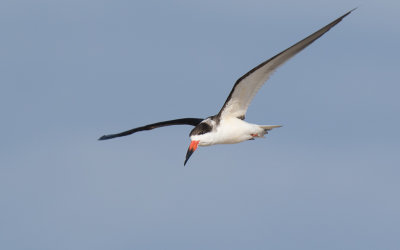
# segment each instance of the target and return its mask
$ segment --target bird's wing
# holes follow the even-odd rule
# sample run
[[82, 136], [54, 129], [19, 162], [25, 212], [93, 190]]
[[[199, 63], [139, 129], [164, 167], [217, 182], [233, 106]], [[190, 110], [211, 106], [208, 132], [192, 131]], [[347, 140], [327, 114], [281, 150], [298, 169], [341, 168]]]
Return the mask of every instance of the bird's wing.
[[166, 121], [150, 124], [119, 133], [116, 134], [104, 135], [98, 139], [101, 140], [105, 140], [129, 135], [137, 132], [146, 130], [150, 130], [161, 127], [175, 125], [190, 125], [195, 126], [199, 124], [199, 123], [204, 120], [200, 118], [181, 118], [183, 119], [178, 119]]
[[353, 9], [304, 39], [278, 54], [257, 66], [238, 79], [235, 84], [218, 115], [220, 117], [235, 117], [243, 119], [251, 101], [257, 92], [275, 70], [299, 52], [323, 35], [342, 20], [345, 17], [351, 13], [355, 9]]

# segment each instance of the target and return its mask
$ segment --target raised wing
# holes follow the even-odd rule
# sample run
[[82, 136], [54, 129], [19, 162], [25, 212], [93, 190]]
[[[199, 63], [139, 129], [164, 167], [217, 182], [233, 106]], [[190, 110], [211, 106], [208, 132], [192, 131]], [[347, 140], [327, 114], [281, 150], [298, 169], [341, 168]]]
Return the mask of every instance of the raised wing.
[[313, 42], [323, 35], [342, 20], [345, 17], [351, 13], [355, 9], [353, 9], [304, 39], [292, 46], [257, 66], [238, 79], [235, 84], [222, 108], [218, 114], [221, 117], [235, 117], [243, 119], [250, 103], [253, 98], [258, 91], [276, 69]]
[[97, 140], [105, 140], [129, 135], [137, 132], [146, 130], [150, 130], [161, 127], [175, 125], [190, 125], [195, 126], [199, 124], [199, 123], [204, 120], [200, 118], [181, 118], [183, 119], [178, 119], [166, 121], [150, 124], [119, 133], [116, 134], [104, 135]]

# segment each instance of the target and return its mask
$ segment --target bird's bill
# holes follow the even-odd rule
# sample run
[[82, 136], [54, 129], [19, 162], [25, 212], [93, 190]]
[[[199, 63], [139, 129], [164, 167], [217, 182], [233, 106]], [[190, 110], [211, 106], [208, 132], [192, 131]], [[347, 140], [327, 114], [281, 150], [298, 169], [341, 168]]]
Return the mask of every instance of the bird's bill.
[[199, 143], [199, 141], [194, 141], [192, 140], [189, 147], [187, 152], [185, 162], [184, 160], [184, 164], [185, 166], [187, 162], [190, 157], [197, 148]]

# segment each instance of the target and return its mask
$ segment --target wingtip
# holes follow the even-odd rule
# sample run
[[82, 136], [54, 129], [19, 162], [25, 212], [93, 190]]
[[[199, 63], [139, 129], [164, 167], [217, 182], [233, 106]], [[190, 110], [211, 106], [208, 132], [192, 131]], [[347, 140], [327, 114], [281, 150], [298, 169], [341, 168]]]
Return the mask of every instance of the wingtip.
[[99, 138], [97, 139], [100, 140], [104, 140], [109, 139], [107, 135], [104, 135]]
[[354, 11], [360, 7], [358, 6], [349, 11], [349, 13], [350, 13]]
[[343, 15], [343, 19], [345, 17], [357, 9], [359, 8], [357, 7], [356, 7], [352, 9]]
[[339, 22], [350, 14], [357, 9], [359, 8], [357, 7], [354, 8], [347, 12], [337, 19], [335, 20], [338, 22]]

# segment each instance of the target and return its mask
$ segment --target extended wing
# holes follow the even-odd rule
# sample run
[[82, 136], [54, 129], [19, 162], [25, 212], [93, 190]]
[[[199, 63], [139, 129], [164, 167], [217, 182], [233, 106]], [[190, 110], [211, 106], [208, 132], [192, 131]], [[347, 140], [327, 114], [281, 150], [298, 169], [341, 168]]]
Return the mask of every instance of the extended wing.
[[146, 130], [150, 130], [161, 127], [175, 125], [190, 125], [195, 126], [199, 124], [199, 123], [204, 120], [200, 118], [181, 118], [183, 119], [178, 119], [166, 121], [150, 124], [119, 133], [116, 134], [104, 135], [98, 139], [101, 140], [105, 140], [129, 135], [137, 132]]
[[239, 118], [243, 119], [251, 101], [257, 92], [270, 76], [276, 69], [313, 42], [323, 35], [342, 20], [345, 17], [351, 13], [355, 9], [353, 9], [304, 39], [287, 49], [264, 62], [257, 66], [241, 77], [236, 82], [227, 99], [219, 113], [218, 116], [222, 117], [226, 116]]

